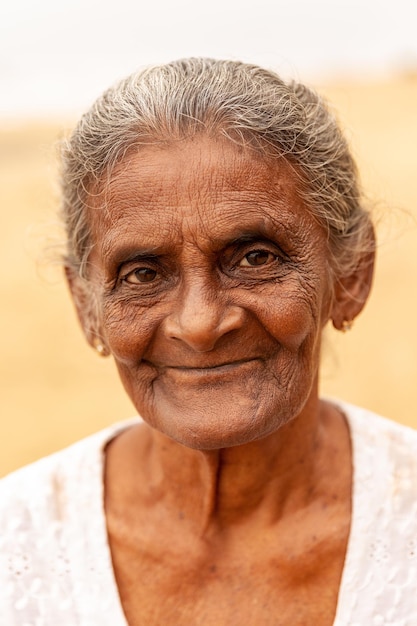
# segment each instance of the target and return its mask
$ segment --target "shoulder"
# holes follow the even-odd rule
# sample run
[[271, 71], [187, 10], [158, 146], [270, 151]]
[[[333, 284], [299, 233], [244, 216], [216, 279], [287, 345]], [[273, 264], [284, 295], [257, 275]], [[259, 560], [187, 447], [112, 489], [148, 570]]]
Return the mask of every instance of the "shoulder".
[[[104, 450], [107, 443], [122, 430], [134, 424], [137, 420], [130, 420], [99, 432], [61, 451], [25, 467], [0, 480], [0, 590], [0, 624], [44, 623], [46, 606], [49, 624], [94, 623], [85, 616], [100, 615], [101, 624], [112, 623], [111, 611], [107, 611], [108, 603], [112, 604], [111, 586], [106, 573], [111, 570], [103, 508], [103, 484]], [[103, 590], [101, 595], [97, 593], [98, 588]]]
[[355, 483], [355, 489], [365, 495], [361, 504], [369, 510], [373, 508], [386, 519], [406, 519], [414, 536], [417, 537], [417, 431], [380, 416], [370, 411], [344, 403], [337, 403], [346, 416], [351, 434]]
[[416, 587], [417, 583], [417, 431], [380, 416], [370, 411], [341, 402], [334, 402], [346, 416], [351, 435], [353, 467], [352, 517], [348, 549], [339, 600], [337, 624], [355, 623], [365, 624], [376, 623], [375, 619], [381, 619], [381, 623], [404, 625], [417, 623]]
[[120, 431], [137, 421], [135, 419], [112, 426], [81, 440], [62, 450], [24, 467], [8, 475], [0, 480], [0, 532], [5, 533], [7, 529], [11, 530], [15, 527], [39, 525], [41, 528], [47, 516], [51, 519], [62, 519], [67, 506], [70, 493], [79, 493], [77, 486], [81, 480], [84, 485], [88, 483], [89, 477], [101, 470], [103, 451], [107, 443]]
[[341, 408], [347, 419], [350, 428], [352, 441], [353, 445], [361, 443], [364, 443], [380, 450], [380, 452], [384, 451], [394, 459], [399, 456], [403, 459], [407, 458], [415, 463], [417, 470], [417, 459], [415, 455], [417, 448], [417, 430], [398, 423], [392, 420], [381, 416], [369, 410], [343, 402], [336, 401], [336, 404]]

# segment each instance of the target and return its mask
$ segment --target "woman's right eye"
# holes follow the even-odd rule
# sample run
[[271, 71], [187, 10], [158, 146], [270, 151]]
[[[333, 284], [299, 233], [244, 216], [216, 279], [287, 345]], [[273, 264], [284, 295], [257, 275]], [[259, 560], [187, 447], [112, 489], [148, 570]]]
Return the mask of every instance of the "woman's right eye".
[[268, 265], [273, 262], [277, 260], [277, 255], [273, 253], [266, 249], [258, 249], [249, 252], [241, 260], [239, 265], [242, 267], [258, 267]]
[[151, 268], [147, 267], [139, 267], [126, 274], [123, 278], [124, 281], [130, 284], [141, 284], [153, 282], [157, 276], [157, 271]]

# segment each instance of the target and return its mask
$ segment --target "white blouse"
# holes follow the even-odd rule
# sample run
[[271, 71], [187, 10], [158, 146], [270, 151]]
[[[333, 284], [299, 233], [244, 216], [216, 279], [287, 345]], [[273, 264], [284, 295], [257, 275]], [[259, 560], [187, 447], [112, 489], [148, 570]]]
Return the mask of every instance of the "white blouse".
[[[117, 433], [135, 423], [135, 419], [104, 430], [64, 450], [17, 471], [0, 481], [0, 626], [128, 626], [121, 605], [111, 563], [103, 505], [103, 483], [104, 447]], [[338, 402], [348, 419], [353, 447], [353, 516], [334, 626], [417, 626], [417, 432], [384, 419], [363, 409]]]

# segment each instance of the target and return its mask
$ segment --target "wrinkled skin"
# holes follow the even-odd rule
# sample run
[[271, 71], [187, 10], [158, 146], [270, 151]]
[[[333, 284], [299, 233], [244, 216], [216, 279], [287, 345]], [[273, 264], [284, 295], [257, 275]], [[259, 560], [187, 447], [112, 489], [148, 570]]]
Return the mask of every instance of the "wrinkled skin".
[[130, 624], [332, 624], [350, 524], [351, 458], [348, 428], [338, 409], [318, 400], [317, 379], [322, 328], [331, 319], [339, 329], [344, 319], [351, 320], [360, 312], [368, 294], [372, 272], [369, 264], [342, 282], [333, 280], [325, 232], [298, 197], [295, 173], [284, 160], [268, 161], [225, 140], [201, 137], [162, 146], [147, 146], [129, 155], [119, 164], [105, 188], [91, 198], [90, 215], [94, 244], [90, 259], [89, 290], [68, 270], [69, 283], [89, 343], [99, 338], [115, 360], [123, 385], [146, 424], [125, 432], [111, 443], [107, 451], [105, 490], [109, 538], [115, 573], [124, 610]]
[[106, 211], [94, 212], [94, 230], [97, 246], [91, 258], [102, 304], [100, 332], [115, 359], [122, 380], [137, 409], [151, 425], [184, 444], [205, 450], [239, 444], [267, 435], [300, 413], [312, 389], [318, 366], [321, 330], [329, 315], [331, 289], [324, 232], [298, 200], [292, 170], [282, 162], [277, 168], [224, 143], [207, 150], [204, 141], [187, 147], [168, 150], [147, 148], [119, 167], [107, 190]]

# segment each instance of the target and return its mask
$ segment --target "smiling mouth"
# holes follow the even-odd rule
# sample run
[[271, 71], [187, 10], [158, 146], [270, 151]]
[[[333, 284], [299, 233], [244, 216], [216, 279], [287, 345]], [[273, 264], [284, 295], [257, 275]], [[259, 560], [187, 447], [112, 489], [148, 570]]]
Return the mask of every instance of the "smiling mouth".
[[162, 370], [175, 370], [181, 372], [195, 372], [208, 373], [215, 372], [228, 371], [236, 368], [243, 365], [259, 360], [258, 358], [252, 358], [248, 359], [244, 359], [228, 362], [221, 363], [210, 365], [173, 365], [175, 364], [159, 365]]
[[244, 380], [247, 375], [255, 368], [259, 366], [261, 359], [258, 358], [244, 359], [207, 365], [170, 365], [163, 364], [155, 365], [162, 380], [165, 379], [175, 381], [176, 384], [194, 384], [225, 383], [228, 381]]
[[250, 362], [256, 359], [244, 359], [246, 360], [241, 360], [223, 363], [215, 365], [198, 367], [180, 366], [176, 368], [185, 371], [189, 370], [206, 371], [210, 372], [211, 371], [218, 371], [222, 370], [226, 371]]

